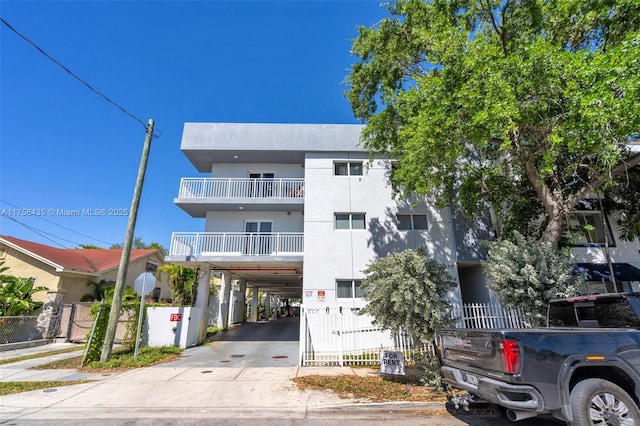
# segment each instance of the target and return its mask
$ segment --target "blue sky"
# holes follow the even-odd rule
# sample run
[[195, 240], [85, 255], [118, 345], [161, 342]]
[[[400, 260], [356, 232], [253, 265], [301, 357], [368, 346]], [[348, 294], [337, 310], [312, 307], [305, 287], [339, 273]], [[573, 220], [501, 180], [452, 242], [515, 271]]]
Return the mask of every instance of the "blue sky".
[[[355, 60], [349, 52], [359, 24], [369, 26], [386, 15], [378, 1], [123, 1], [0, 1], [0, 14], [4, 20], [85, 81], [144, 122], [154, 119], [160, 137], [153, 140], [135, 234], [147, 242], [156, 241], [168, 248], [172, 232], [203, 231], [204, 219], [193, 219], [173, 204], [181, 177], [201, 177], [179, 150], [183, 124], [187, 122], [357, 123], [344, 96], [344, 79]], [[123, 242], [128, 218], [119, 212], [130, 207], [145, 134], [144, 126], [98, 96], [4, 26], [0, 24], [0, 210], [0, 233], [57, 247], [75, 247], [79, 244], [107, 245]], [[59, 210], [106, 209], [106, 216], [61, 216]]]

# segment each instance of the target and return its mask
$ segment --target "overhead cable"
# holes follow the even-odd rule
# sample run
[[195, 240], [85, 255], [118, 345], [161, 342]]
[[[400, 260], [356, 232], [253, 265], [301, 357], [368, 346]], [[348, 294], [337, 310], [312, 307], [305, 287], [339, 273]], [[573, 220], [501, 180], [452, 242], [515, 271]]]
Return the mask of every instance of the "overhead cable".
[[[56, 223], [41, 216], [32, 216], [59, 227], [95, 241], [97, 241], [110, 246], [116, 245], [113, 243], [107, 242], [90, 236], [74, 230], [72, 229]], [[18, 209], [22, 208], [14, 204], [0, 198], [0, 202], [4, 203]]]
[[[0, 16], [0, 21], [21, 38], [30, 44], [48, 59], [57, 65], [74, 78], [79, 81], [92, 91], [120, 110], [127, 115], [143, 125], [146, 131], [147, 129], [147, 124], [142, 120], [127, 110], [93, 87], [87, 82], [78, 76], [57, 60], [49, 55], [41, 48], [28, 38], [19, 32]], [[158, 134], [152, 135], [157, 138]]]

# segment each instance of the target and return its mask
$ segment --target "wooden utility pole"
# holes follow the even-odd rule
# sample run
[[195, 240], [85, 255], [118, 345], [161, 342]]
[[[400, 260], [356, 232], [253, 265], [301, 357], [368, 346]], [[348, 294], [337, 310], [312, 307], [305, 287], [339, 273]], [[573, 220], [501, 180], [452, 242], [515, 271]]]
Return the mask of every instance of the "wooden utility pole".
[[122, 253], [117, 276], [111, 308], [100, 360], [105, 363], [110, 360], [113, 345], [118, 321], [120, 314], [123, 294], [129, 262], [138, 210], [142, 190], [154, 127], [154, 121], [150, 118], [146, 130], [146, 135], [130, 210], [129, 212], [128, 223], [122, 249]]

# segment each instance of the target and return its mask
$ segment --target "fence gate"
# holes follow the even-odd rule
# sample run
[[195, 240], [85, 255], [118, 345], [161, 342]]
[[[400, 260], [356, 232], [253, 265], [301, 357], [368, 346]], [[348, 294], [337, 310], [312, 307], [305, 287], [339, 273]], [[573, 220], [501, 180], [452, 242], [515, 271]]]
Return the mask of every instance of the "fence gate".
[[[80, 302], [70, 305], [65, 305], [63, 311], [63, 323], [66, 327], [66, 339], [71, 342], [85, 342], [88, 334], [91, 331], [94, 321], [90, 314], [90, 310], [95, 302]], [[128, 319], [128, 314], [123, 310], [119, 319], [116, 330], [115, 339], [116, 342], [122, 342], [126, 334], [126, 323]]]
[[[414, 348], [413, 340], [402, 333], [394, 335], [389, 331], [372, 324], [372, 317], [367, 315], [359, 315], [356, 308], [339, 306], [319, 307], [307, 307], [303, 305], [300, 310], [300, 366], [345, 365], [378, 365], [381, 350], [403, 351], [407, 362], [413, 362], [412, 355]], [[427, 349], [420, 346], [420, 350]]]

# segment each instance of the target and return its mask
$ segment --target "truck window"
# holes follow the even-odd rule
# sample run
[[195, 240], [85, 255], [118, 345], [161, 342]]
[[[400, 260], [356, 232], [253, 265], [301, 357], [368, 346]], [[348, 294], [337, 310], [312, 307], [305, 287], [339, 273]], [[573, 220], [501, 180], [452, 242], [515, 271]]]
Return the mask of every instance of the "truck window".
[[631, 295], [630, 294], [629, 299], [621, 297], [600, 297], [593, 300], [583, 301], [560, 301], [552, 303], [549, 308], [549, 326], [554, 327], [591, 327], [614, 328], [631, 328], [640, 329], [640, 312], [635, 312], [631, 302], [635, 302], [635, 306], [640, 306], [640, 297]]
[[640, 329], [640, 319], [633, 309], [628, 300], [621, 298], [603, 298], [601, 299], [597, 299], [595, 305], [594, 305], [595, 317], [599, 321], [600, 327], [612, 327], [633, 328]]
[[573, 302], [558, 302], [550, 305], [549, 310], [549, 327], [577, 327], [577, 323], [576, 314], [574, 310]]

